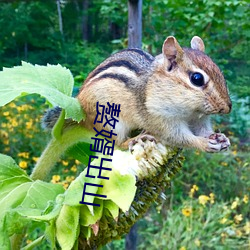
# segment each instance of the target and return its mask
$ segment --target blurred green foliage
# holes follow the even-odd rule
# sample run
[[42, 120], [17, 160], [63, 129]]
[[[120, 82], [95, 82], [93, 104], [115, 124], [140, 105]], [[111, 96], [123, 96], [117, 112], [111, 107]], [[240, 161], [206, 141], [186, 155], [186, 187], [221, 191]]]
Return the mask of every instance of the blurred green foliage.
[[[250, 6], [249, 1], [226, 0], [222, 1], [212, 0], [191, 1], [183, 0], [178, 1], [168, 0], [143, 0], [143, 48], [154, 55], [160, 53], [163, 40], [170, 35], [174, 35], [182, 46], [188, 46], [192, 36], [197, 35], [203, 38], [208, 55], [214, 59], [225, 74], [233, 101], [233, 109], [230, 115], [215, 117], [215, 127], [229, 135], [232, 145], [231, 151], [220, 154], [206, 154], [194, 151], [185, 151], [186, 159], [182, 172], [173, 183], [172, 189], [166, 191], [167, 201], [162, 205], [154, 206], [139, 224], [139, 249], [247, 249], [246, 243], [250, 233], [249, 216], [249, 204], [246, 197], [250, 190], [249, 176], [250, 160], [249, 156], [250, 104], [250, 75], [249, 71], [250, 57]], [[84, 9], [82, 0], [61, 1], [63, 33], [59, 30], [59, 15], [57, 10], [56, 1], [0, 1], [0, 67], [7, 67], [20, 64], [21, 60], [43, 65], [60, 63], [71, 70], [79, 87], [88, 73], [111, 53], [127, 47], [127, 2], [123, 0], [116, 1], [108, 0], [89, 0], [89, 5]], [[27, 100], [22, 99], [1, 109], [0, 139], [0, 152], [12, 155], [23, 169], [30, 171], [46, 143], [47, 136], [40, 129], [39, 120], [47, 106], [35, 96], [30, 98], [28, 105], [24, 104]], [[71, 160], [65, 159], [59, 163], [50, 180], [55, 183], [62, 183], [65, 188], [84, 167]], [[125, 240], [110, 244], [106, 249], [123, 249]], [[210, 198], [205, 206], [199, 203], [199, 198], [202, 194]], [[199, 187], [193, 197], [189, 197], [194, 184]], [[211, 203], [210, 193], [215, 194], [215, 204]], [[189, 207], [193, 216], [187, 216]], [[242, 221], [236, 216], [242, 214]], [[33, 240], [37, 233], [34, 229]], [[168, 248], [161, 248], [169, 243]], [[82, 35], [85, 31], [87, 38]]]
[[[61, 1], [61, 15], [63, 26], [63, 34], [59, 28], [59, 15], [57, 9], [56, 1], [2, 1], [0, 8], [0, 67], [17, 65], [22, 60], [39, 64], [55, 64], [60, 63], [69, 67], [80, 84], [90, 71], [112, 52], [127, 46], [127, 1], [95, 0], [90, 1], [76, 0], [74, 1]], [[250, 91], [249, 81], [250, 77], [249, 73], [250, 33], [250, 24], [248, 20], [250, 12], [249, 2], [232, 0], [228, 1], [205, 0], [199, 1], [191, 1], [183, 0], [179, 1], [165, 0], [143, 0], [143, 48], [154, 54], [160, 53], [161, 47], [164, 40], [168, 35], [176, 36], [181, 45], [188, 46], [192, 36], [198, 35], [204, 39], [207, 53], [217, 62], [224, 72], [232, 94], [245, 97], [249, 95]], [[83, 8], [83, 2], [88, 2], [87, 7]], [[88, 34], [85, 39], [83, 33]]]

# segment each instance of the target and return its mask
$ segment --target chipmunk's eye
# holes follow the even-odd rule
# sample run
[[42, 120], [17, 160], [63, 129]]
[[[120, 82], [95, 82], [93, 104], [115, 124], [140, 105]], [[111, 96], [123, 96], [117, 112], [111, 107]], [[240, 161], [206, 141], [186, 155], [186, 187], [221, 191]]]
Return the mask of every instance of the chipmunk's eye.
[[196, 73], [191, 73], [190, 75], [190, 79], [192, 83], [196, 86], [200, 87], [204, 85], [204, 78], [202, 74], [198, 72], [194, 72]]

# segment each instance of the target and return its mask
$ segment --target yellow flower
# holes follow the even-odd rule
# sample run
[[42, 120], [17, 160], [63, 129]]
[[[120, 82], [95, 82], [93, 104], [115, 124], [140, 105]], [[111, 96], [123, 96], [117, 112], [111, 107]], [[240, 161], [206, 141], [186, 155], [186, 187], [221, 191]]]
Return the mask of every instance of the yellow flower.
[[82, 163], [78, 160], [75, 160], [75, 164], [79, 165], [80, 164]]
[[179, 250], [186, 250], [186, 247], [182, 246]]
[[231, 209], [235, 209], [239, 204], [239, 199], [237, 196], [235, 200], [232, 204], [231, 207]]
[[196, 238], [194, 242], [197, 247], [200, 247], [201, 243], [199, 239], [197, 237], [197, 240]]
[[17, 105], [17, 109], [20, 113], [20, 111], [24, 111], [29, 109], [33, 109], [33, 107], [29, 105], [25, 104], [24, 105], [18, 106]]
[[8, 138], [8, 136], [9, 136], [7, 132], [3, 130], [0, 130], [0, 133], [1, 137]]
[[241, 230], [236, 230], [236, 236], [241, 237], [243, 233], [242, 234]]
[[224, 217], [225, 218], [223, 218], [220, 220], [220, 224], [225, 224], [228, 220], [228, 219]]
[[68, 166], [69, 163], [66, 161], [62, 160], [62, 164], [65, 166]]
[[31, 129], [33, 125], [33, 121], [31, 120], [27, 122], [26, 123], [26, 127], [27, 129]]
[[33, 161], [36, 162], [38, 161], [39, 157], [32, 157]]
[[53, 175], [52, 178], [51, 182], [54, 183], [56, 183], [60, 181], [60, 175]]
[[198, 198], [200, 204], [202, 204], [204, 206], [210, 199], [208, 196], [204, 195], [200, 195]]
[[3, 112], [4, 117], [5, 116], [9, 116], [9, 112], [8, 111], [4, 111], [6, 112]]
[[237, 150], [233, 150], [235, 151], [232, 151], [232, 153], [234, 156], [237, 155]]
[[17, 122], [14, 118], [11, 122], [12, 127], [17, 127], [18, 125], [18, 123]]
[[243, 200], [243, 201], [246, 205], [249, 201], [249, 199], [248, 195], [244, 195]]
[[22, 169], [26, 169], [28, 167], [28, 163], [25, 161], [21, 161], [20, 163], [19, 161], [19, 165]]
[[3, 142], [5, 145], [9, 145], [9, 139], [8, 138], [4, 138], [3, 141]]
[[239, 163], [243, 162], [242, 161], [239, 157], [236, 157], [235, 160]]
[[227, 165], [228, 167], [228, 163], [226, 162], [221, 162], [221, 165], [226, 167]]
[[29, 152], [21, 152], [17, 154], [19, 155], [17, 156], [25, 158], [29, 158]]
[[12, 102], [13, 103], [11, 103], [8, 105], [12, 108], [16, 108], [16, 104]]
[[66, 179], [67, 182], [71, 182], [76, 178], [73, 176], [67, 176]]
[[197, 185], [193, 185], [189, 193], [189, 196], [192, 198], [195, 192], [199, 190], [199, 187]]
[[23, 111], [23, 107], [21, 106], [17, 106], [17, 110], [20, 112], [21, 111]]
[[4, 150], [4, 152], [9, 152], [10, 151], [10, 147], [5, 147]]
[[246, 223], [244, 227], [244, 230], [246, 234], [250, 234], [250, 222], [249, 221], [247, 222]]
[[238, 214], [240, 215], [235, 215], [234, 218], [235, 223], [238, 224], [243, 220], [243, 218], [242, 214]]
[[231, 209], [235, 209], [238, 205], [239, 204], [235, 201], [234, 201], [231, 206]]
[[77, 172], [77, 168], [76, 165], [74, 165], [71, 167], [71, 171], [76, 172]]
[[223, 232], [222, 234], [221, 232], [221, 237], [224, 238], [228, 237], [227, 236], [227, 234]]
[[189, 217], [192, 213], [192, 209], [189, 207], [184, 208], [182, 210], [182, 214], [187, 217]]
[[215, 196], [214, 193], [210, 193], [209, 195], [210, 199], [210, 203], [212, 204], [216, 201], [213, 200], [215, 200]]

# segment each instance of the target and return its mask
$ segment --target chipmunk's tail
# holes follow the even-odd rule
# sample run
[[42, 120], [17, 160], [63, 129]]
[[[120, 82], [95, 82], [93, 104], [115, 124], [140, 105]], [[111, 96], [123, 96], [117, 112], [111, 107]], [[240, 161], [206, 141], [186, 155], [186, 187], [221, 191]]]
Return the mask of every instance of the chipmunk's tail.
[[57, 107], [54, 107], [45, 111], [44, 115], [41, 120], [42, 128], [46, 130], [52, 130], [58, 119], [61, 113], [62, 109], [60, 107], [56, 106]]

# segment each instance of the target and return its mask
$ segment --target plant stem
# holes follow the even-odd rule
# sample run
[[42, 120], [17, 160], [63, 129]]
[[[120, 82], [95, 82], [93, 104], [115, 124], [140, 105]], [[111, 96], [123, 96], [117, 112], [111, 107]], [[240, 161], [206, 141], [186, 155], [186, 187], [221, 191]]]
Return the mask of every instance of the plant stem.
[[68, 148], [72, 146], [76, 143], [78, 142], [82, 142], [91, 143], [91, 138], [95, 134], [89, 130], [88, 130], [80, 125], [76, 125], [68, 128], [63, 131], [63, 133], [60, 138], [52, 138], [43, 152], [36, 165], [34, 168], [32, 173], [30, 177], [34, 180], [40, 179], [41, 180], [46, 180], [46, 179], [49, 175], [49, 174], [61, 156]]
[[[40, 179], [41, 180], [45, 180], [49, 175], [49, 174], [61, 156], [67, 149], [73, 145], [78, 142], [82, 142], [91, 143], [91, 138], [95, 134], [89, 130], [88, 130], [80, 125], [74, 125], [76, 126], [71, 126], [63, 130], [62, 135], [56, 137], [58, 138], [53, 137], [46, 147], [34, 168], [30, 177], [34, 180]], [[13, 250], [17, 250], [21, 248], [22, 241], [25, 235], [26, 227], [21, 234], [16, 234], [12, 236], [11, 241], [11, 247]]]

